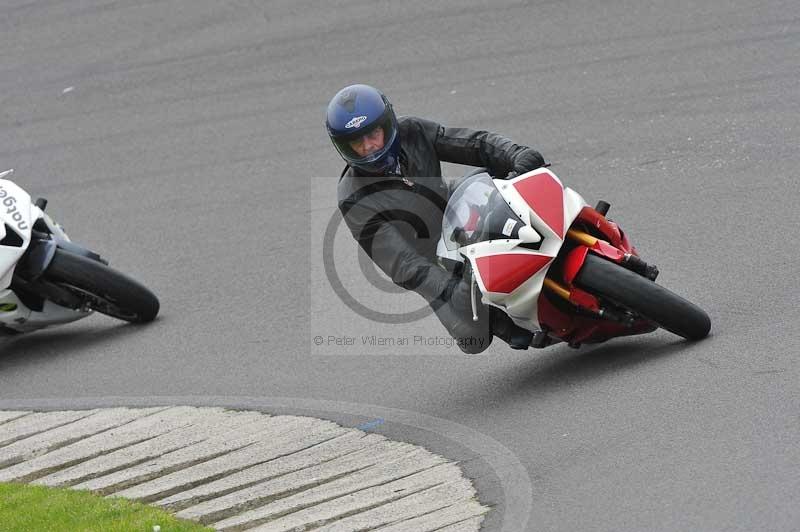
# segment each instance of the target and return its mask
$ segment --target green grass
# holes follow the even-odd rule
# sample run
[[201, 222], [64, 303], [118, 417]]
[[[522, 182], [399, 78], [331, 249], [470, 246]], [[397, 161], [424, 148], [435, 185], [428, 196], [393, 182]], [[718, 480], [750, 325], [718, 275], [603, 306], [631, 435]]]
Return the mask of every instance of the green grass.
[[159, 509], [120, 498], [103, 498], [84, 491], [51, 488], [12, 483], [0, 483], [0, 531], [46, 532], [126, 532], [130, 531], [153, 532], [153, 525], [159, 525], [162, 532], [195, 532], [213, 530], [192, 522], [178, 519]]

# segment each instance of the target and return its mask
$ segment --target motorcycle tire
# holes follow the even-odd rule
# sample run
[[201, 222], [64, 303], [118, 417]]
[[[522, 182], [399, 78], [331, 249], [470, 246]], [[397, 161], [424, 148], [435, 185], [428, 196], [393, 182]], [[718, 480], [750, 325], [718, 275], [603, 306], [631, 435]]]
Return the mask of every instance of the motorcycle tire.
[[58, 248], [44, 275], [50, 281], [80, 296], [91, 309], [112, 317], [133, 323], [144, 323], [152, 321], [158, 313], [160, 306], [158, 299], [150, 290], [136, 281], [100, 262]]
[[576, 284], [594, 295], [610, 300], [657, 324], [662, 328], [690, 340], [700, 340], [709, 334], [711, 324], [708, 316], [702, 309], [654, 282], [602, 257], [589, 253], [575, 280]]

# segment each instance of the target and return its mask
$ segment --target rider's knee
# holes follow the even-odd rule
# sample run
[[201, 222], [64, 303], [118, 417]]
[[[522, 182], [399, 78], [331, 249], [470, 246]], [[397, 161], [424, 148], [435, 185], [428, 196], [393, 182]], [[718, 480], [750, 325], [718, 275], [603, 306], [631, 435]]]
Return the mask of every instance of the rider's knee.
[[473, 336], [454, 338], [459, 348], [464, 354], [478, 354], [486, 350], [492, 342], [492, 335], [486, 336]]

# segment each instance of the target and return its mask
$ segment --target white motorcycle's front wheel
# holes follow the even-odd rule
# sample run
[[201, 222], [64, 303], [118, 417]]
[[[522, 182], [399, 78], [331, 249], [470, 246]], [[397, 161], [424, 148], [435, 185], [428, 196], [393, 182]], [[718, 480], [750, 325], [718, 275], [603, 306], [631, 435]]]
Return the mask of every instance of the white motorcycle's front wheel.
[[44, 274], [47, 280], [62, 287], [82, 299], [93, 310], [131, 323], [144, 323], [152, 321], [159, 312], [160, 305], [156, 296], [147, 288], [133, 279], [100, 262], [58, 248], [51, 262]]

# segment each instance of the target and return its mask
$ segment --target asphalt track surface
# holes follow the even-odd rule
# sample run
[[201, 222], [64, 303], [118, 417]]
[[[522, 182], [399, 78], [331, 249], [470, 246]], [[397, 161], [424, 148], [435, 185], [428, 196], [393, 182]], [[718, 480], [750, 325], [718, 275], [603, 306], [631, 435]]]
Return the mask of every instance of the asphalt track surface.
[[[0, 407], [7, 409], [159, 404], [165, 401], [242, 407], [317, 416], [413, 442], [462, 463], [484, 503], [496, 506], [483, 525], [488, 530], [796, 530], [800, 524], [800, 420], [797, 258], [800, 79], [800, 3], [787, 1], [636, 2], [632, 1], [493, 2], [335, 1], [328, 3], [182, 0], [157, 2], [4, 0], [0, 5], [0, 166], [17, 168], [14, 179], [33, 194], [50, 198], [48, 210], [73, 236], [152, 288], [162, 300], [161, 319], [141, 329], [98, 316], [64, 327], [0, 342]], [[446, 334], [433, 317], [402, 324], [375, 323], [350, 311], [332, 293], [320, 268], [319, 233], [335, 210], [335, 182], [341, 165], [322, 128], [325, 103], [337, 89], [356, 80], [384, 88], [400, 114], [416, 114], [448, 124], [492, 129], [540, 150], [563, 181], [592, 202], [602, 198], [646, 259], [660, 265], [660, 282], [705, 307], [713, 321], [712, 337], [693, 345], [665, 332], [585, 348], [514, 352], [496, 342], [481, 356], [463, 356], [451, 346], [314, 346], [313, 337], [437, 337]], [[378, 310], [419, 307], [413, 295], [361, 293], [354, 247], [342, 237], [338, 274]], [[449, 176], [465, 169], [448, 165]]]

